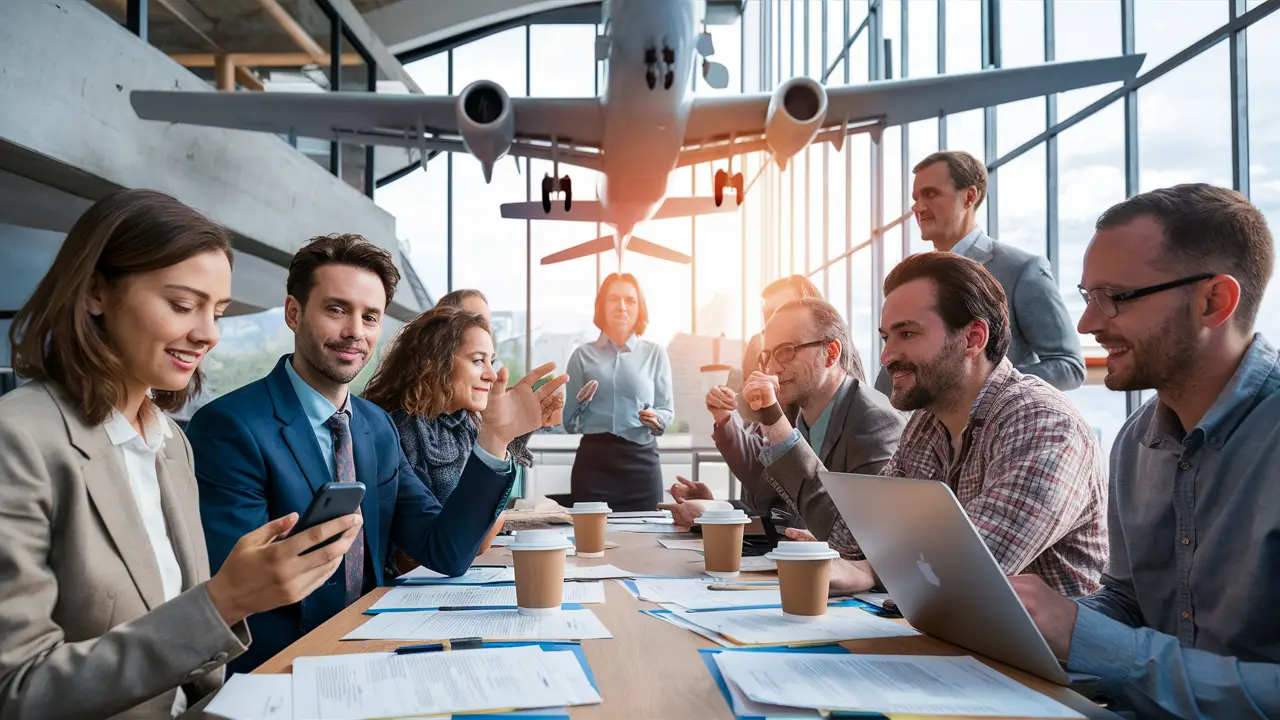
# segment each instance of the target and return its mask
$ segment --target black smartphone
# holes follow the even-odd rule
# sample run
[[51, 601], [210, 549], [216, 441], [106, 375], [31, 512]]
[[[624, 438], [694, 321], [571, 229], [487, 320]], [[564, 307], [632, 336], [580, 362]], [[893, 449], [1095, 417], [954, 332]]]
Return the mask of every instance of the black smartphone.
[[[292, 537], [318, 525], [337, 518], [357, 512], [366, 489], [362, 482], [329, 482], [321, 487], [286, 538]], [[305, 555], [336, 541], [342, 535], [339, 534], [320, 542], [299, 554]]]

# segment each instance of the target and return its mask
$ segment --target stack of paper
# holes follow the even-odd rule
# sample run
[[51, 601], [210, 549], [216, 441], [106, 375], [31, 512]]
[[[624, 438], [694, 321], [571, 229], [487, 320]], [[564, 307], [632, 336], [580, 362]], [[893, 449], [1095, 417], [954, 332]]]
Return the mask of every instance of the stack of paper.
[[609, 521], [624, 519], [634, 519], [638, 518], [659, 519], [665, 522], [671, 522], [672, 516], [670, 510], [652, 510], [650, 511], [635, 511], [611, 512], [608, 517]]
[[403, 585], [439, 584], [476, 585], [496, 583], [509, 583], [514, 582], [514, 569], [510, 567], [471, 567], [464, 575], [457, 577], [450, 577], [431, 570], [423, 566], [419, 566], [408, 572], [403, 574], [396, 578], [396, 583]]
[[648, 533], [686, 533], [691, 532], [689, 528], [675, 525], [670, 519], [656, 518], [630, 518], [615, 520], [611, 518], [608, 522], [607, 529], [613, 532]]
[[610, 632], [590, 610], [577, 608], [563, 610], [549, 615], [520, 615], [517, 610], [412, 611], [383, 613], [372, 616], [370, 620], [347, 634], [343, 640], [373, 640], [438, 641], [464, 637], [480, 637], [486, 640], [575, 640], [612, 638]]
[[665, 603], [677, 605], [686, 610], [698, 610], [780, 606], [781, 598], [779, 589], [743, 590], [711, 590], [712, 586], [721, 584], [704, 578], [653, 579], [640, 577], [627, 588], [633, 588], [638, 599], [659, 603]]
[[[516, 587], [511, 585], [462, 586], [456, 585], [428, 585], [397, 587], [391, 589], [374, 603], [366, 613], [371, 614], [445, 608], [515, 608], [517, 604]], [[602, 582], [564, 583], [563, 603], [588, 604], [605, 603], [605, 591]]]
[[[763, 556], [743, 556], [740, 562], [740, 572], [767, 572], [776, 571], [777, 567], [775, 562]], [[704, 547], [703, 540], [699, 538], [691, 539], [679, 539], [663, 538], [658, 541], [665, 548], [675, 550], [687, 550], [696, 552], [700, 555], [703, 554]], [[692, 562], [704, 562], [701, 560], [695, 560]]]
[[875, 616], [855, 607], [831, 606], [823, 616], [801, 622], [787, 619], [780, 608], [735, 610], [704, 612], [691, 612], [669, 607], [673, 615], [686, 622], [716, 633], [739, 645], [776, 645], [802, 643], [835, 642], [879, 638], [912, 636], [920, 634], [908, 626]]
[[296, 658], [293, 664], [292, 686], [294, 717], [330, 720], [361, 720], [377, 718], [528, 709], [601, 703], [600, 698], [573, 652], [547, 652], [538, 647], [515, 647], [401, 655], [382, 653]]
[[891, 714], [1006, 717], [1081, 718], [1079, 713], [994, 671], [972, 657], [954, 657], [792, 653], [719, 652], [713, 657], [732, 695], [735, 715], [775, 716], [791, 708], [830, 711], [873, 712]]
[[229, 720], [292, 720], [292, 677], [288, 674], [236, 674], [231, 676], [206, 707], [204, 713]]

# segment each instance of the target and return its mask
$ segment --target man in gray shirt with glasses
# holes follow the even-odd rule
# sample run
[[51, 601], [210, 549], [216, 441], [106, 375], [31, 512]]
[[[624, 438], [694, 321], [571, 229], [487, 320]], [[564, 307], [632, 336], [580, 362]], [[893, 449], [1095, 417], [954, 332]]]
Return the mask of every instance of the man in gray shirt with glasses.
[[1264, 217], [1241, 193], [1194, 183], [1144, 193], [1116, 205], [1101, 216], [1085, 259], [1081, 290], [1088, 302], [1078, 330], [1092, 334], [1108, 352], [1106, 386], [1113, 390], [1155, 389], [1158, 395], [1125, 422], [1112, 452], [1109, 501], [1110, 558], [1102, 589], [1073, 603], [1031, 576], [1016, 576], [1011, 581], [1051, 648], [1070, 670], [1100, 677], [1099, 692], [1142, 717], [1280, 718], [1280, 354], [1263, 336], [1252, 331], [1273, 266], [1273, 242]]

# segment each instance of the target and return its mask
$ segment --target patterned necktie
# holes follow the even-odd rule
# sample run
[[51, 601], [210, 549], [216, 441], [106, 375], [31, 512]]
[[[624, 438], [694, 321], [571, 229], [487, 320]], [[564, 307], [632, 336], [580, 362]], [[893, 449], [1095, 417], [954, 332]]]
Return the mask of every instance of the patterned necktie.
[[[338, 411], [326, 423], [332, 434], [336, 476], [337, 482], [352, 482], [356, 480], [352, 442], [349, 423], [349, 415], [344, 411]], [[362, 596], [364, 568], [364, 530], [361, 526], [354, 541], [346, 553], [344, 562], [346, 595], [344, 606], [349, 606]]]

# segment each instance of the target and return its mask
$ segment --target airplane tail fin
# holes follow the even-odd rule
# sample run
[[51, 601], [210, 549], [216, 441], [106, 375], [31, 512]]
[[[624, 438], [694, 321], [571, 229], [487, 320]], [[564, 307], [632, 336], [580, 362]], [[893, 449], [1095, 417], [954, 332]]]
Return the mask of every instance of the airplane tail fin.
[[565, 211], [563, 201], [552, 201], [550, 213], [545, 210], [541, 202], [527, 202], [505, 203], [500, 206], [501, 217], [509, 219], [575, 221], [586, 222], [604, 222], [602, 204], [597, 201], [582, 201], [574, 200], [569, 211]]
[[659, 259], [684, 264], [690, 264], [692, 260], [690, 256], [643, 239], [632, 236], [626, 246], [627, 250]]
[[[548, 265], [597, 254], [615, 248], [615, 236], [608, 235], [563, 250], [544, 257], [540, 261], [542, 265]], [[538, 212], [542, 212], [541, 204], [538, 204]]]
[[672, 197], [666, 199], [652, 219], [655, 220], [669, 218], [697, 216], [737, 211], [737, 200], [729, 196], [719, 207], [715, 205], [714, 197]]

